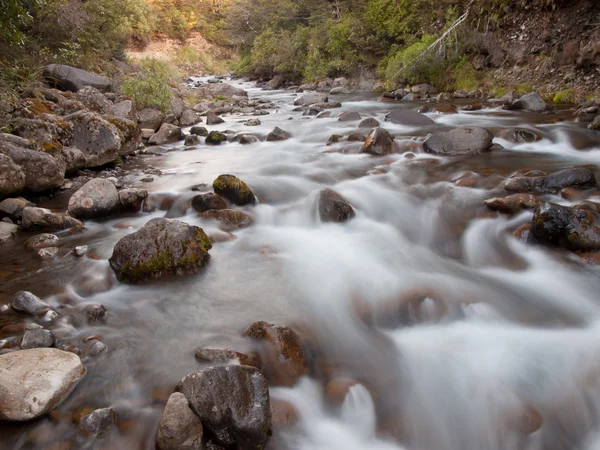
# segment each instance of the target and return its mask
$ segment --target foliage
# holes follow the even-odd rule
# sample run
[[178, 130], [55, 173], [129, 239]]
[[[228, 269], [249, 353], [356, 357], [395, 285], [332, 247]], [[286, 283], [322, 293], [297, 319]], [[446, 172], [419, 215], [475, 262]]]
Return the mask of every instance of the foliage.
[[574, 97], [570, 89], [566, 89], [558, 92], [555, 94], [552, 100], [554, 104], [567, 104], [574, 103]]
[[138, 62], [138, 71], [136, 75], [125, 80], [122, 87], [123, 93], [133, 99], [139, 109], [150, 108], [155, 108], [164, 112], [168, 111], [173, 93], [170, 85], [177, 76], [176, 71], [170, 66], [167, 63], [153, 59], [145, 59]]

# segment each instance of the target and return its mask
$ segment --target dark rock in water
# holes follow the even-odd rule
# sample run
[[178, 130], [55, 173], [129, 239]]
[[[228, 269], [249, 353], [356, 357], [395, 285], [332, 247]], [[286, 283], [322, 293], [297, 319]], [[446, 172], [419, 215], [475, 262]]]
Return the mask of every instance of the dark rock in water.
[[425, 152], [435, 154], [447, 156], [475, 154], [489, 150], [492, 144], [493, 136], [487, 129], [474, 127], [460, 127], [445, 133], [437, 133], [428, 136], [423, 145]]
[[402, 97], [401, 101], [415, 101], [420, 99], [420, 95], [414, 93], [410, 93]]
[[243, 145], [246, 145], [259, 142], [259, 138], [257, 136], [250, 134], [244, 134], [239, 136], [239, 143]]
[[596, 187], [597, 185], [594, 172], [586, 168], [572, 168], [568, 169], [564, 169], [547, 176], [517, 177], [509, 179], [504, 186], [505, 190], [512, 192], [551, 193], [557, 193], [565, 187], [588, 188]]
[[190, 408], [188, 400], [182, 393], [176, 392], [169, 397], [162, 414], [156, 437], [156, 442], [158, 450], [202, 450], [206, 447], [202, 446], [203, 428], [200, 420]]
[[106, 319], [107, 313], [107, 309], [104, 305], [100, 304], [94, 304], [87, 307], [86, 312], [87, 319], [89, 323], [104, 323]]
[[369, 129], [375, 128], [380, 126], [380, 124], [376, 119], [372, 118], [366, 118], [359, 123], [359, 128], [371, 128]]
[[509, 141], [515, 143], [525, 143], [534, 142], [540, 140], [541, 138], [539, 135], [532, 131], [524, 128], [511, 128], [502, 130], [498, 133], [498, 137]]
[[250, 119], [243, 125], [248, 126], [257, 126], [261, 125], [261, 121], [257, 119]]
[[344, 136], [337, 134], [335, 134], [330, 136], [326, 144], [328, 146], [339, 143], [343, 137]]
[[139, 124], [142, 129], [150, 129], [156, 132], [160, 127], [165, 119], [165, 114], [158, 110], [150, 108], [146, 108], [139, 112]]
[[210, 210], [218, 210], [228, 208], [225, 202], [219, 195], [210, 192], [206, 193], [197, 195], [192, 198], [191, 206], [195, 210], [200, 213]]
[[26, 421], [43, 416], [61, 404], [63, 400], [67, 398], [85, 374], [86, 370], [77, 355], [53, 348], [37, 348], [33, 349], [16, 351], [0, 356], [0, 414], [0, 420], [15, 421]]
[[30, 329], [26, 330], [23, 336], [21, 343], [21, 349], [42, 348], [52, 347], [56, 341], [55, 337], [51, 331], [40, 328], [38, 329]]
[[238, 229], [247, 228], [253, 224], [253, 219], [248, 214], [238, 210], [226, 209], [212, 209], [200, 213], [200, 217], [214, 219], [221, 223], [221, 228], [227, 231], [232, 231]]
[[190, 129], [190, 133], [194, 135], [205, 137], [208, 136], [208, 131], [205, 127], [201, 126], [194, 126]]
[[267, 382], [263, 376], [256, 368], [245, 366], [233, 366], [214, 367], [190, 374], [183, 378], [176, 387], [176, 391], [181, 392], [187, 399], [192, 410], [200, 420], [205, 431], [209, 431], [218, 445], [242, 449], [262, 448], [267, 440], [271, 426], [270, 402]]
[[34, 203], [30, 202], [23, 198], [8, 198], [0, 202], [0, 218], [7, 217], [14, 221], [21, 220], [22, 216], [23, 209], [26, 207], [36, 206]]
[[333, 190], [328, 188], [324, 188], [319, 193], [317, 202], [319, 215], [322, 222], [344, 222], [353, 218], [355, 214], [353, 207], [339, 194]]
[[121, 211], [128, 212], [139, 212], [141, 209], [144, 202], [148, 196], [148, 191], [142, 189], [130, 188], [120, 190], [118, 194], [121, 207]]
[[36, 315], [45, 313], [50, 309], [50, 305], [49, 305], [30, 292], [26, 291], [20, 291], [15, 294], [11, 303], [11, 306], [14, 310], [31, 314]]
[[402, 110], [393, 110], [385, 116], [385, 120], [397, 124], [408, 126], [425, 126], [435, 124], [433, 120], [426, 116], [420, 113], [414, 111]]
[[532, 221], [531, 232], [531, 237], [539, 243], [556, 246], [576, 251], [588, 251], [600, 249], [600, 236], [599, 217], [597, 213], [571, 207], [566, 207], [551, 203], [544, 203], [536, 208]]
[[50, 247], [55, 247], [58, 245], [59, 239], [57, 235], [47, 233], [43, 233], [32, 237], [25, 242], [25, 246], [27, 249], [34, 250]]
[[92, 357], [97, 356], [102, 353], [108, 350], [108, 349], [107, 345], [100, 341], [96, 339], [91, 340], [93, 341], [89, 341], [88, 346], [86, 353], [86, 355]]
[[321, 113], [323, 112], [323, 108], [311, 106], [310, 106], [306, 108], [303, 113], [303, 116], [317, 116]]
[[592, 122], [588, 125], [588, 128], [592, 130], [596, 130], [600, 131], [600, 115], [598, 116], [596, 116]]
[[119, 194], [114, 184], [110, 180], [99, 178], [95, 178], [88, 182], [74, 193], [69, 200], [68, 209], [70, 214], [81, 219], [90, 219], [112, 215], [120, 211], [121, 204], [119, 198]]
[[69, 91], [76, 92], [86, 86], [90, 86], [103, 91], [108, 91], [111, 87], [111, 80], [104, 76], [66, 65], [50, 64], [44, 69], [44, 75], [52, 85], [63, 91]]
[[216, 194], [239, 206], [243, 206], [249, 204], [254, 204], [256, 201], [255, 196], [246, 183], [241, 180], [234, 175], [224, 174], [215, 179], [213, 183], [213, 188]]
[[226, 135], [220, 132], [216, 131], [211, 131], [207, 136], [204, 142], [208, 145], [219, 145], [223, 142], [226, 142], [227, 138]]
[[78, 427], [87, 432], [95, 435], [102, 434], [114, 426], [117, 420], [117, 414], [114, 409], [109, 407], [107, 408], [98, 409], [80, 418]]
[[275, 127], [267, 136], [266, 140], [267, 142], [280, 141], [286, 140], [290, 138], [290, 134], [278, 127]]
[[249, 337], [259, 340], [263, 345], [260, 353], [260, 357], [262, 364], [262, 372], [272, 385], [290, 386], [294, 384], [298, 379], [305, 374], [307, 370], [304, 352], [300, 338], [293, 330], [287, 327], [275, 325], [264, 321], [260, 321], [253, 324], [246, 330], [244, 334]]
[[123, 238], [118, 242], [109, 261], [111, 267], [115, 272], [119, 280], [123, 282], [137, 283], [169, 274], [176, 275], [195, 273], [207, 264], [209, 257], [208, 251], [212, 246], [209, 239], [201, 228], [175, 220], [157, 218], [151, 220], [138, 231]]
[[183, 139], [183, 134], [181, 128], [175, 125], [167, 123], [163, 123], [158, 131], [148, 139], [148, 144], [153, 145], [160, 145], [177, 142]]
[[361, 153], [367, 153], [376, 156], [383, 156], [392, 153], [394, 149], [394, 139], [388, 131], [380, 127], [378, 127], [372, 130], [361, 149]]
[[509, 110], [525, 110], [537, 112], [541, 112], [545, 111], [547, 107], [546, 104], [539, 94], [533, 92], [523, 96], [509, 104], [504, 106], [504, 109]]
[[200, 348], [195, 350], [195, 357], [198, 361], [208, 363], [225, 363], [237, 359], [241, 365], [255, 367], [260, 369], [260, 363], [256, 355], [251, 355], [227, 349], [204, 348]]
[[360, 113], [356, 112], [344, 112], [346, 113], [342, 113], [338, 119], [338, 121], [343, 121], [341, 122], [350, 121], [357, 121], [361, 119]]
[[350, 134], [347, 139], [348, 142], [365, 142], [367, 137], [360, 132], [354, 132]]
[[533, 209], [543, 203], [543, 201], [536, 197], [530, 194], [519, 193], [507, 196], [508, 197], [498, 197], [485, 200], [485, 205], [492, 210], [512, 214], [516, 213], [523, 209]]
[[206, 124], [209, 125], [215, 125], [220, 124], [225, 122], [223, 119], [213, 112], [208, 111], [206, 118]]
[[186, 147], [189, 146], [195, 146], [200, 144], [201, 143], [200, 138], [199, 136], [192, 134], [185, 136], [184, 144]]
[[66, 215], [53, 213], [48, 209], [33, 207], [27, 207], [23, 209], [22, 228], [28, 231], [56, 231], [65, 230], [74, 227], [79, 227], [83, 228], [83, 223], [75, 218]]

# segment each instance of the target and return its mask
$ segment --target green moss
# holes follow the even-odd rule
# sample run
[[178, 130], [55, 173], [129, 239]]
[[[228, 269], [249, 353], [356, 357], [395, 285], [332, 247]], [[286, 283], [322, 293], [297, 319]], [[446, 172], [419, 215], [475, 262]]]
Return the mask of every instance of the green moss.
[[206, 143], [210, 145], [217, 145], [225, 141], [226, 141], [226, 137], [224, 134], [217, 131], [212, 131], [207, 135], [206, 139]]
[[552, 101], [556, 104], [566, 104], [573, 103], [574, 99], [571, 90], [567, 89], [566, 90], [560, 91], [555, 94]]
[[134, 282], [148, 279], [165, 272], [173, 272], [173, 259], [171, 251], [167, 250], [153, 257], [146, 263], [137, 265], [132, 267], [129, 262], [126, 262], [121, 269], [120, 274], [120, 279]]
[[220, 175], [213, 183], [213, 189], [217, 192], [235, 192], [238, 198], [242, 201], [253, 197], [252, 192], [246, 183], [238, 178], [232, 175]]
[[204, 252], [208, 252], [212, 247], [212, 244], [210, 240], [203, 230], [202, 231], [201, 229], [197, 231], [195, 238], [196, 241], [201, 247]]

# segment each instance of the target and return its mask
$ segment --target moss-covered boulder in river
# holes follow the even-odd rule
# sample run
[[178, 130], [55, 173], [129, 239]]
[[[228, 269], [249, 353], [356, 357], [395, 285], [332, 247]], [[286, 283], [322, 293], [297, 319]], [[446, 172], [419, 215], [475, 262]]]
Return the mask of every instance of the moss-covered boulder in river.
[[213, 183], [213, 188], [216, 193], [234, 204], [241, 206], [255, 203], [255, 197], [253, 193], [246, 183], [234, 175], [224, 174], [215, 179]]

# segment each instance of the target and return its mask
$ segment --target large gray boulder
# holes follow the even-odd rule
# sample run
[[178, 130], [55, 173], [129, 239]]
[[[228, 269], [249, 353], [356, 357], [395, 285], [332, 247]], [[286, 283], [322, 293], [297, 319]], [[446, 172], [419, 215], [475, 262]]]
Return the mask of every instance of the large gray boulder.
[[90, 86], [86, 86], [78, 91], [74, 96], [74, 100], [81, 102], [88, 110], [102, 114], [114, 114], [114, 104], [108, 100], [106, 96], [96, 88]]
[[64, 120], [74, 123], [73, 146], [81, 151], [86, 158], [86, 166], [91, 167], [103, 165], [113, 161], [118, 158], [122, 143], [119, 131], [115, 126], [95, 113], [86, 111], [80, 111], [73, 114], [66, 116]]
[[487, 129], [475, 127], [460, 127], [444, 133], [437, 133], [429, 135], [423, 144], [425, 152], [445, 156], [465, 155], [481, 153], [487, 150], [492, 146], [493, 136]]
[[110, 79], [104, 76], [100, 75], [80, 69], [65, 65], [49, 64], [45, 69], [44, 74], [51, 84], [63, 91], [69, 91], [76, 92], [86, 86], [91, 86], [101, 91], [108, 91], [111, 87], [111, 83]]
[[139, 124], [142, 129], [151, 129], [157, 131], [165, 119], [165, 114], [158, 110], [150, 108], [145, 108], [139, 112]]
[[113, 115], [136, 122], [140, 119], [136, 109], [133, 101], [126, 99], [114, 104], [113, 111]]
[[13, 161], [9, 156], [0, 153], [0, 196], [6, 196], [21, 192], [26, 187], [26, 179], [25, 174], [20, 166]]
[[118, 154], [122, 156], [132, 154], [137, 150], [140, 145], [142, 137], [142, 130], [137, 123], [131, 120], [113, 115], [106, 115], [102, 118], [115, 126], [119, 133], [119, 136], [121, 140], [121, 147]]
[[156, 437], [156, 443], [159, 450], [178, 450], [182, 449], [193, 450], [203, 450], [202, 444], [203, 428], [200, 420], [189, 407], [189, 402], [183, 394], [176, 392], [169, 397], [162, 414]]
[[506, 182], [504, 187], [506, 191], [514, 192], [542, 194], [549, 193], [557, 194], [564, 188], [569, 187], [583, 189], [598, 187], [594, 172], [588, 168], [582, 167], [570, 168], [561, 170], [546, 176], [523, 177], [515, 177], [510, 179]]
[[163, 123], [160, 128], [155, 134], [151, 136], [148, 142], [151, 145], [160, 145], [177, 142], [183, 139], [183, 134], [181, 128], [175, 125], [167, 123]]
[[184, 110], [179, 119], [179, 124], [183, 127], [187, 127], [195, 125], [201, 122], [201, 118], [200, 117], [197, 113], [190, 109], [185, 109], [187, 110]]
[[167, 275], [177, 275], [195, 273], [205, 266], [210, 258], [208, 252], [212, 246], [209, 239], [201, 228], [175, 220], [160, 218], [151, 220], [138, 231], [122, 238], [116, 245], [109, 261], [111, 267], [115, 272], [119, 280], [123, 282], [136, 283]]
[[304, 95], [300, 97], [294, 101], [294, 106], [308, 106], [314, 104], [321, 103], [325, 103], [329, 101], [327, 95], [316, 93], [310, 93]]
[[187, 399], [192, 410], [200, 420], [204, 429], [210, 431], [214, 437], [215, 443], [224, 447], [247, 448], [262, 448], [266, 442], [271, 425], [270, 401], [267, 381], [255, 367], [233, 365], [229, 366], [213, 367], [188, 375], [182, 379], [176, 387], [176, 391], [181, 392]]
[[204, 85], [195, 90], [195, 91], [200, 99], [212, 99], [216, 97], [224, 97], [228, 98], [239, 97], [248, 97], [247, 92], [242, 89], [233, 86], [226, 83], [216, 83], [214, 84]]
[[46, 231], [48, 232], [64, 230], [74, 227], [83, 227], [83, 223], [80, 221], [68, 215], [54, 213], [48, 209], [35, 207], [26, 207], [23, 211], [21, 227], [27, 231]]
[[107, 216], [117, 213], [120, 209], [120, 203], [119, 194], [116, 188], [112, 182], [108, 180], [100, 178], [96, 178], [89, 181], [74, 193], [71, 197], [68, 204], [68, 210], [70, 214], [81, 219], [90, 219]]
[[52, 348], [35, 348], [37, 349], [22, 350], [0, 355], [0, 420], [17, 421], [26, 421], [40, 417], [48, 413], [59, 405], [74, 389], [86, 373], [85, 368], [76, 354]]
[[120, 190], [118, 194], [121, 207], [121, 210], [125, 212], [139, 212], [141, 209], [143, 203], [148, 196], [148, 192], [144, 189], [130, 188]]
[[433, 120], [423, 114], [414, 111], [404, 110], [394, 110], [385, 115], [385, 120], [397, 124], [408, 126], [424, 126], [436, 124]]
[[[33, 192], [38, 192], [62, 186], [64, 181], [65, 165], [63, 161], [52, 156], [44, 152], [18, 147], [9, 143], [0, 141], [0, 154], [7, 156], [15, 163], [12, 165], [7, 162], [3, 165], [7, 168], [11, 167], [16, 170], [14, 175], [8, 174], [0, 175], [0, 186], [5, 185], [5, 190], [9, 190], [21, 184], [21, 172], [24, 176], [25, 185], [24, 188]], [[15, 169], [14, 165], [19, 167], [21, 171]]]
[[545, 102], [539, 94], [533, 92], [523, 96], [503, 108], [510, 110], [525, 110], [537, 112], [542, 112], [546, 110], [547, 106]]

